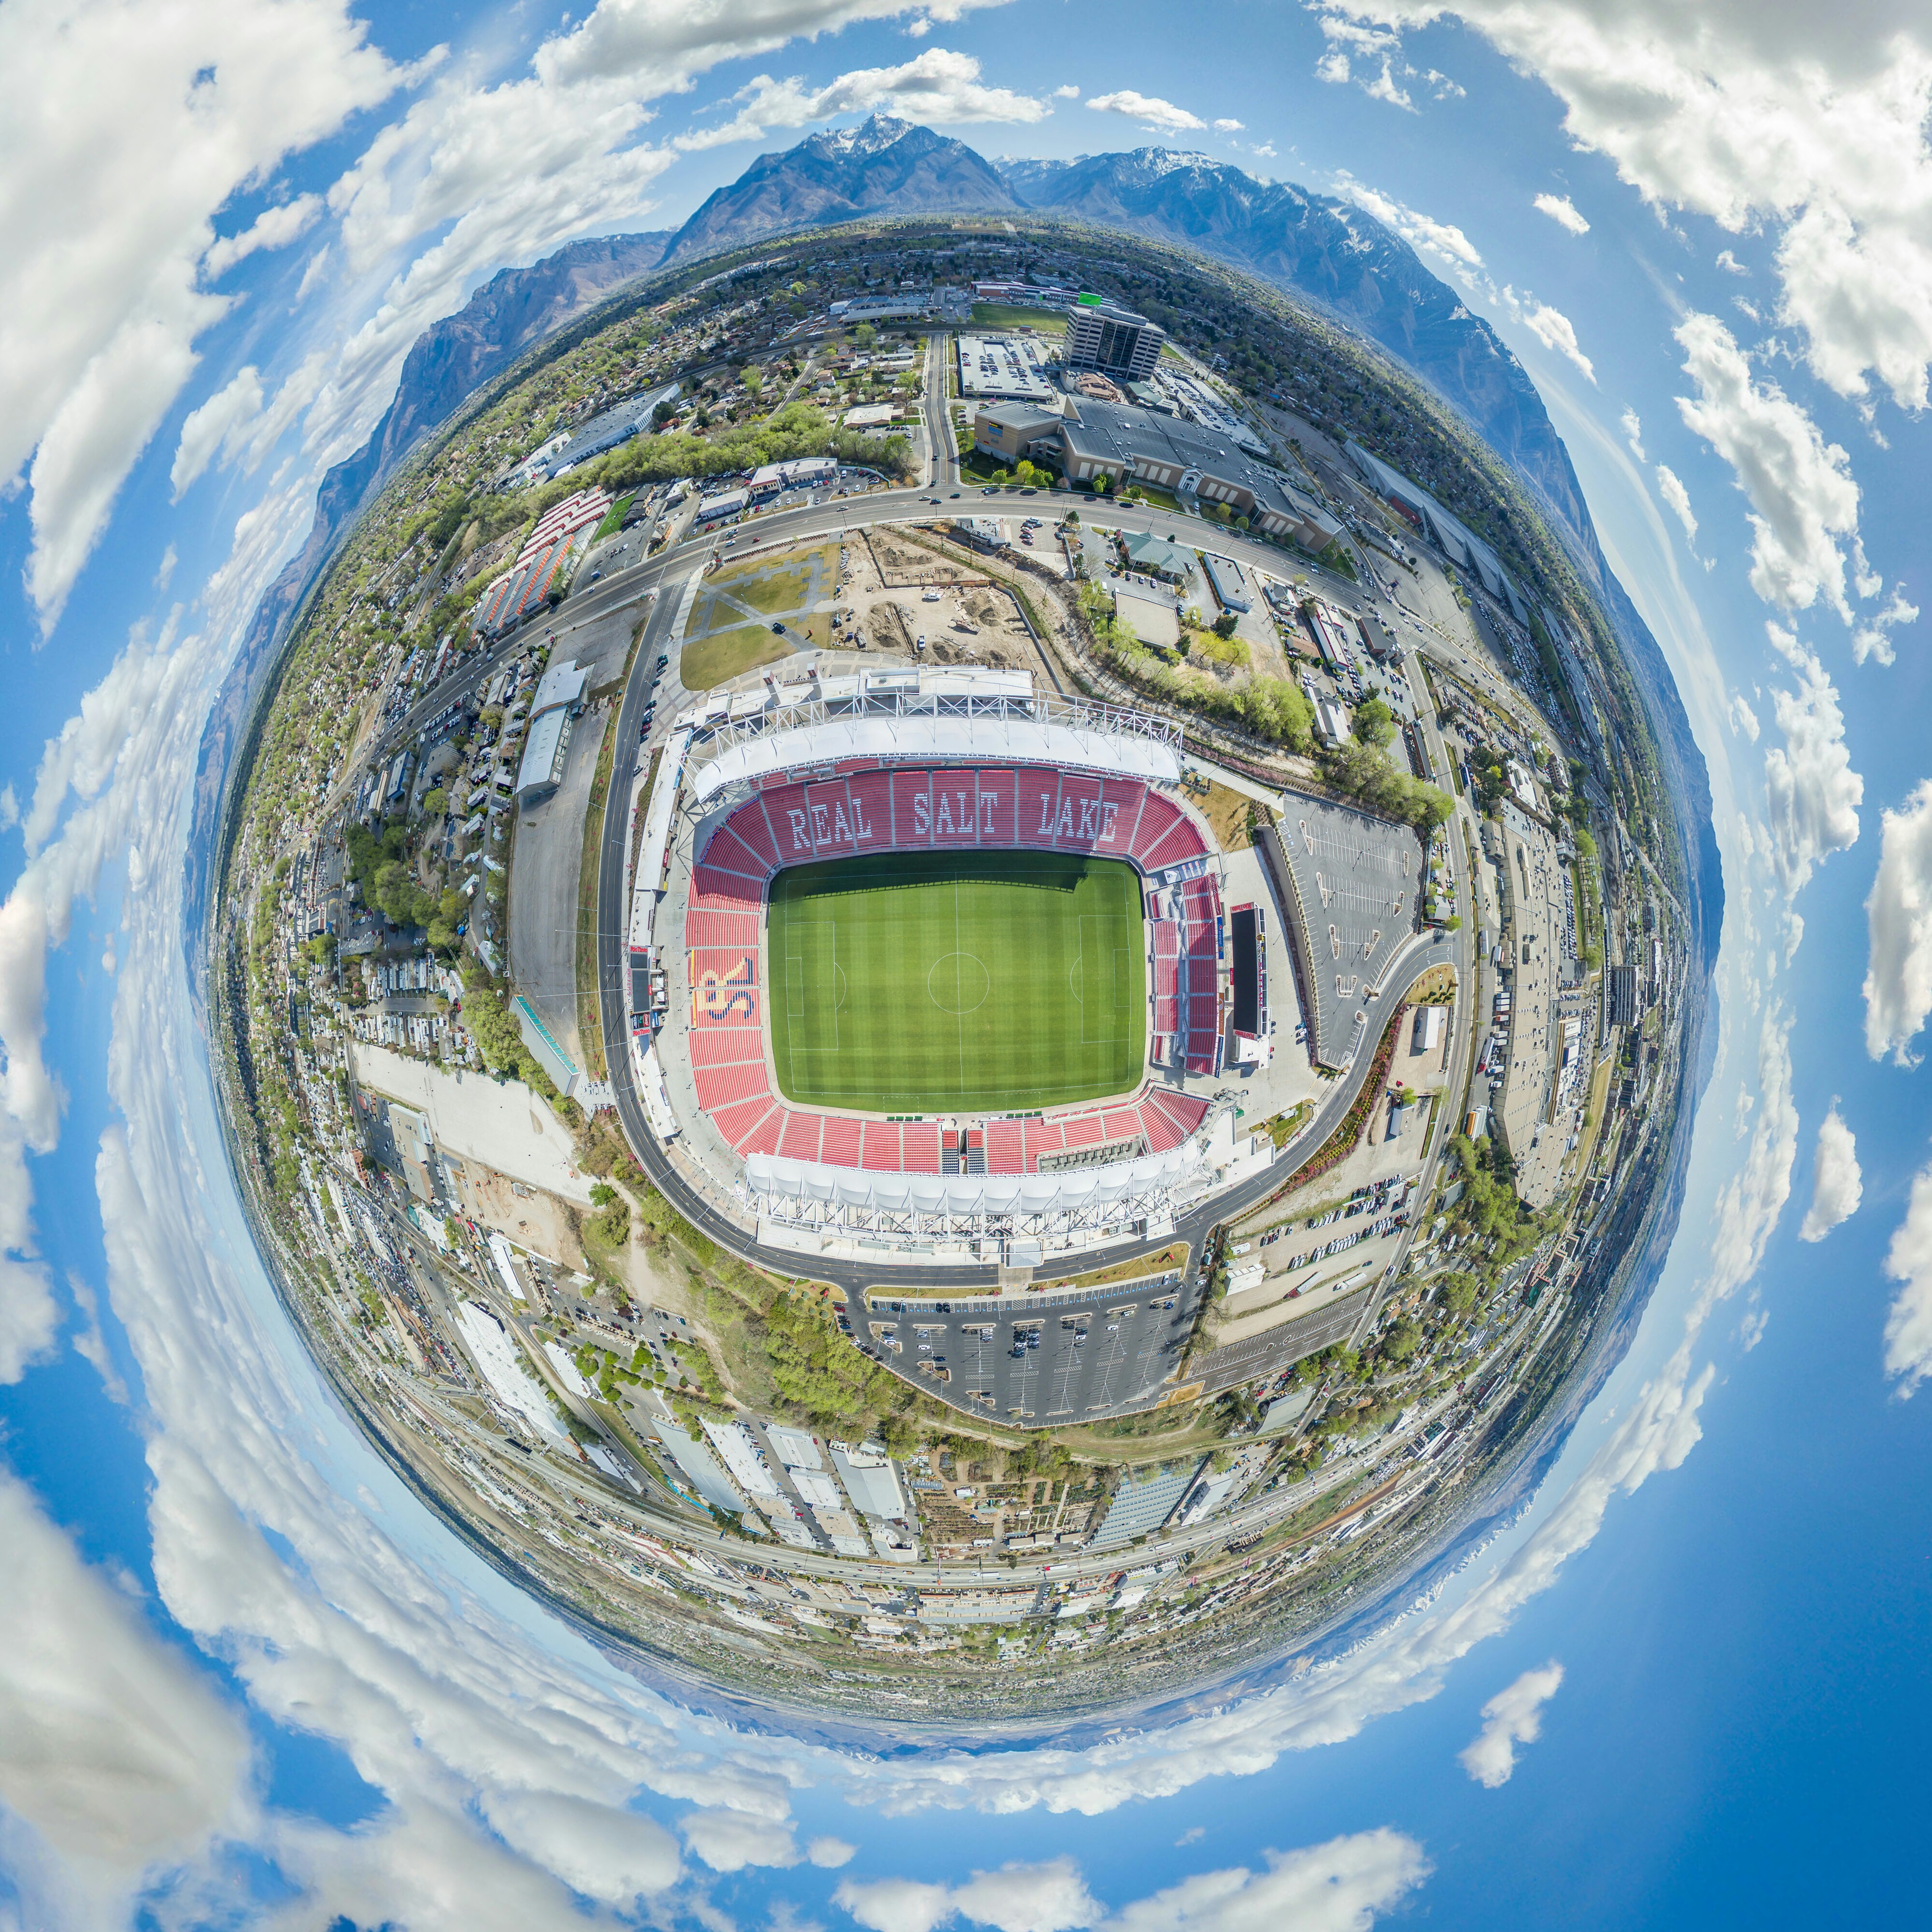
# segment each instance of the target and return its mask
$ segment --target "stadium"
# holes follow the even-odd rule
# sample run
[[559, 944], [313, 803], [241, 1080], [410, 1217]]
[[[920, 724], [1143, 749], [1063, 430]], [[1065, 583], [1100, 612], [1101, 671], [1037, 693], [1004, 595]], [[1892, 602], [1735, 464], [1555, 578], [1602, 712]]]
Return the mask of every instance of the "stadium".
[[[1098, 1265], [1116, 1244], [1158, 1244], [1183, 1216], [1270, 1166], [1274, 1143], [1238, 1126], [1227, 1061], [1264, 1064], [1274, 1052], [1259, 854], [1246, 852], [1246, 899], [1230, 904], [1227, 858], [1186, 794], [1178, 728], [1131, 710], [1038, 694], [1028, 673], [922, 667], [747, 681], [684, 712], [639, 790], [628, 933], [632, 1081], [652, 1132], [680, 1172], [734, 1222], [743, 1251], [802, 1272], [802, 1257], [897, 1268], [1067, 1274]], [[1373, 935], [1384, 965], [1413, 928], [1412, 861], [1408, 917]]]

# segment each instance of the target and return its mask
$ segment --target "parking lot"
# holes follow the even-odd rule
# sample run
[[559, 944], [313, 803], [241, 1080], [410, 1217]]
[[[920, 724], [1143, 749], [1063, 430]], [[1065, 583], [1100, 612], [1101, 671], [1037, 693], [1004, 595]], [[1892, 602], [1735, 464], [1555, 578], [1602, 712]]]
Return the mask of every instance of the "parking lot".
[[1357, 1033], [1365, 1028], [1369, 995], [1397, 951], [1415, 930], [1422, 862], [1420, 844], [1412, 830], [1340, 806], [1299, 796], [1290, 802], [1278, 827], [1277, 848], [1286, 860], [1298, 900], [1305, 995], [1312, 1004], [1316, 1058], [1332, 1066], [1346, 1059]]
[[1191, 1327], [1192, 1295], [1178, 1271], [1093, 1288], [983, 1297], [955, 1301], [926, 1300], [874, 1288], [853, 1318], [856, 1339], [868, 1352], [940, 1398], [971, 1413], [1040, 1424], [1072, 1424], [1150, 1394], [1172, 1372]]

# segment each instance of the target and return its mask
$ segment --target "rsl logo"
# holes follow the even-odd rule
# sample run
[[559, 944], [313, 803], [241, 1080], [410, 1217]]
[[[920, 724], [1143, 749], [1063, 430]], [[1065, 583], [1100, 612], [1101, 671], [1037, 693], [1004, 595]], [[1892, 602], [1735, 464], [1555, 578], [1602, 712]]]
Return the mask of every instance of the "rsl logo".
[[736, 1017], [754, 1022], [758, 1018], [755, 958], [748, 955], [722, 970], [715, 966], [699, 967], [699, 955], [692, 955], [692, 1019], [694, 1025], [706, 1021], [718, 1022]]

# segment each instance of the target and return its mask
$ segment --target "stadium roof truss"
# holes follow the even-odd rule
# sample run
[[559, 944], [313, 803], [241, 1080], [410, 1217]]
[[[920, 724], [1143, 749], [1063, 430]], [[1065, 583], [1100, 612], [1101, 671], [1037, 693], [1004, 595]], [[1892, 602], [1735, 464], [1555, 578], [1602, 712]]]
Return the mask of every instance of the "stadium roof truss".
[[1123, 707], [1031, 693], [1029, 679], [1015, 678], [1010, 689], [990, 680], [949, 680], [938, 688], [872, 679], [832, 680], [804, 694], [740, 694], [764, 700], [754, 709], [722, 700], [693, 715], [688, 780], [698, 803], [707, 806], [724, 789], [782, 772], [804, 772], [844, 759], [1013, 760], [1096, 769], [1170, 785], [1179, 780], [1181, 731], [1178, 723]]
[[948, 1242], [1036, 1240], [1049, 1248], [1086, 1246], [1112, 1232], [1124, 1236], [1171, 1224], [1177, 1216], [1266, 1157], [1234, 1138], [1233, 1110], [1219, 1108], [1189, 1141], [1162, 1156], [1051, 1175], [961, 1176], [864, 1172], [755, 1154], [746, 1161], [739, 1195], [766, 1222], [829, 1239], [920, 1248]]

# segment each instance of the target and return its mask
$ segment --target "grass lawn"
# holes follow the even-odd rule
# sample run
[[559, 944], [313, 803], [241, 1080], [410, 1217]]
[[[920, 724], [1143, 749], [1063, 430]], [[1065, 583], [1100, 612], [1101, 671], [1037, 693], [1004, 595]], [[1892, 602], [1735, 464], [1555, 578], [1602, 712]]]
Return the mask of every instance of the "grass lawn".
[[746, 623], [684, 644], [680, 660], [679, 680], [688, 691], [706, 692], [746, 672], [785, 656], [807, 642], [801, 630], [788, 626], [788, 635], [776, 635], [767, 625]]
[[1039, 335], [1064, 336], [1066, 325], [1064, 313], [1056, 309], [1004, 304], [975, 302], [971, 310], [971, 321], [976, 328], [1005, 328], [1029, 324]]
[[794, 1102], [884, 1113], [934, 1115], [1024, 1111], [1129, 1091], [1139, 1083], [1146, 1052], [1145, 971], [1138, 880], [1124, 862], [1042, 853], [967, 850], [848, 859], [789, 869], [773, 884], [768, 928], [773, 1055], [781, 1092]]
[[[681, 651], [679, 678], [688, 690], [703, 691], [802, 648], [826, 648], [830, 642], [830, 615], [810, 608], [836, 593], [838, 551], [836, 544], [821, 544], [775, 556], [727, 566], [705, 580], [695, 600]], [[787, 624], [787, 635], [772, 633], [770, 622], [754, 622], [747, 611]]]

